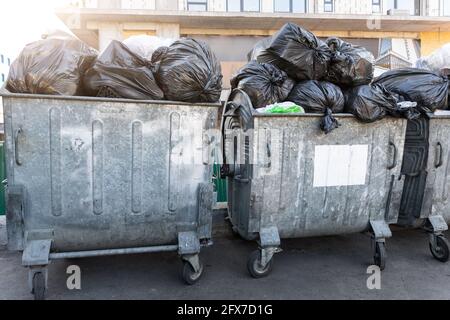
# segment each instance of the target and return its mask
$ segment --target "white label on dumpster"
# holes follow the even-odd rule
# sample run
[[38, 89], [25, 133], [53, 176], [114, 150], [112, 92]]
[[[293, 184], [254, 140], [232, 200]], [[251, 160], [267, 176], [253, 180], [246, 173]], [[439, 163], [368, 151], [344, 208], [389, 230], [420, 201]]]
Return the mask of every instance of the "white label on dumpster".
[[366, 185], [366, 178], [368, 162], [368, 155], [369, 145], [323, 145], [315, 147], [314, 176], [314, 187], [324, 187], [343, 186], [362, 185]]

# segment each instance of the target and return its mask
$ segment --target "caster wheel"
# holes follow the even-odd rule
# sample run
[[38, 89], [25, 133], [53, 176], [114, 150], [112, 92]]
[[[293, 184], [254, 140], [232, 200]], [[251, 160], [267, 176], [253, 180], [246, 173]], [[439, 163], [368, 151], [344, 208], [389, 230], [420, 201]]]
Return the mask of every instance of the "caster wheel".
[[249, 255], [247, 266], [248, 271], [252, 277], [257, 279], [262, 278], [267, 276], [271, 273], [273, 266], [273, 257], [270, 261], [266, 266], [265, 268], [262, 267], [261, 262], [261, 250], [257, 250], [253, 252]]
[[380, 242], [377, 242], [376, 245], [374, 258], [374, 262], [380, 269], [382, 271], [385, 269], [386, 265], [386, 260], [387, 256], [385, 244]]
[[196, 273], [190, 263], [186, 261], [183, 261], [182, 278], [185, 283], [189, 285], [193, 285], [199, 281], [203, 273], [203, 265], [200, 261], [200, 268], [199, 272]]
[[436, 237], [436, 244], [434, 247], [433, 243], [430, 243], [430, 250], [434, 258], [439, 261], [444, 262], [448, 262], [449, 258], [449, 242], [444, 236], [440, 235]]
[[46, 291], [45, 284], [45, 277], [43, 273], [39, 272], [34, 274], [33, 281], [33, 288], [32, 292], [35, 300], [45, 300], [45, 295]]

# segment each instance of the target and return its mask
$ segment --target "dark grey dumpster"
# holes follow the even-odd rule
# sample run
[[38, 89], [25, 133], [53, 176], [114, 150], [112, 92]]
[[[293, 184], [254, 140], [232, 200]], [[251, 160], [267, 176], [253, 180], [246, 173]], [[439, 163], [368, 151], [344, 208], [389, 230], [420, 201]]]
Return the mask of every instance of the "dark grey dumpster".
[[386, 256], [384, 240], [392, 235], [388, 225], [397, 222], [398, 210], [404, 180], [399, 180], [406, 128], [406, 120], [390, 118], [371, 124], [360, 123], [350, 114], [335, 115], [342, 126], [326, 136], [318, 127], [322, 116], [316, 114], [266, 115], [255, 112], [246, 94], [238, 90], [234, 90], [225, 108], [222, 126], [224, 141], [223, 147], [224, 159], [222, 174], [228, 177], [228, 211], [234, 230], [247, 240], [258, 240], [260, 248], [249, 256], [248, 268], [251, 275], [258, 278], [266, 275], [271, 271], [273, 255], [280, 250], [280, 239], [346, 234], [368, 231], [373, 233], [375, 263], [384, 269]]
[[23, 250], [23, 265], [30, 268], [29, 283], [36, 297], [42, 297], [46, 287], [47, 266], [51, 260], [122, 254], [146, 253], [164, 251], [177, 251], [184, 262], [182, 277], [191, 285], [198, 280], [203, 270], [199, 257], [200, 248], [211, 243], [211, 212], [213, 187], [211, 181], [213, 160], [206, 151], [209, 143], [204, 134], [205, 130], [215, 127], [219, 104], [190, 104], [161, 101], [140, 101], [78, 97], [61, 97], [13, 94], [3, 93], [5, 121], [7, 177], [7, 225], [9, 250]]
[[405, 177], [405, 183], [400, 208], [398, 225], [405, 227], [422, 227], [430, 234], [430, 249], [433, 255], [438, 260], [446, 263], [449, 259], [449, 242], [442, 233], [447, 230], [450, 222], [450, 149], [450, 111], [438, 111], [434, 114], [429, 114], [418, 120], [409, 121], [406, 137], [402, 173]]

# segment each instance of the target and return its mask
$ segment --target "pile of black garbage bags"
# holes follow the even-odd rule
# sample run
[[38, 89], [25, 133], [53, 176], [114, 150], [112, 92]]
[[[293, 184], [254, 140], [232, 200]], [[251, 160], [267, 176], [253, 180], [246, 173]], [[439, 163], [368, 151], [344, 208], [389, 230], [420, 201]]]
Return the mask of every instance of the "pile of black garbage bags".
[[232, 88], [238, 88], [246, 92], [252, 101], [254, 108], [262, 108], [277, 102], [289, 101], [303, 107], [307, 113], [317, 113], [325, 115], [321, 124], [321, 129], [327, 133], [340, 126], [338, 121], [333, 117], [333, 113], [351, 113], [364, 122], [371, 123], [387, 116], [402, 117], [414, 119], [425, 113], [448, 108], [449, 79], [429, 71], [411, 68], [394, 70], [385, 73], [374, 80], [374, 57], [371, 52], [360, 46], [356, 46], [337, 38], [331, 38], [323, 41], [310, 32], [292, 23], [287, 23], [276, 34], [257, 43], [248, 56], [250, 62], [235, 75], [231, 82]]
[[222, 89], [222, 75], [219, 61], [206, 43], [192, 39], [184, 38], [176, 41], [168, 47], [161, 47], [154, 51], [151, 59], [141, 56], [119, 41], [114, 41], [100, 54], [72, 35], [59, 32], [26, 46], [12, 65], [6, 85], [6, 89], [14, 93], [27, 93], [56, 95], [87, 96], [144, 100], [168, 100], [198, 103], [203, 102], [219, 102]]

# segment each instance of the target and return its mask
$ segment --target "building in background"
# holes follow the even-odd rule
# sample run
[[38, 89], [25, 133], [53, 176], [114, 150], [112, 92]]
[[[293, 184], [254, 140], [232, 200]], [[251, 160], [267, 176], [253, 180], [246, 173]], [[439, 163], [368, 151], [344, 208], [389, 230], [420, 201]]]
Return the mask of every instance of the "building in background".
[[0, 87], [2, 87], [6, 81], [8, 76], [10, 66], [12, 62], [10, 58], [5, 54], [0, 51]]
[[83, 0], [75, 0], [69, 7], [58, 9], [57, 14], [74, 33], [91, 45], [101, 50], [105, 48], [111, 40], [122, 40], [132, 35], [143, 34], [174, 38], [189, 36], [204, 40], [210, 45], [221, 61], [226, 86], [231, 75], [246, 62], [248, 53], [257, 41], [276, 32], [287, 21], [296, 23], [310, 30], [320, 37], [338, 36], [356, 44], [364, 46], [374, 53], [380, 68], [412, 65], [419, 56], [429, 54], [450, 40], [450, 0], [444, 0]]

